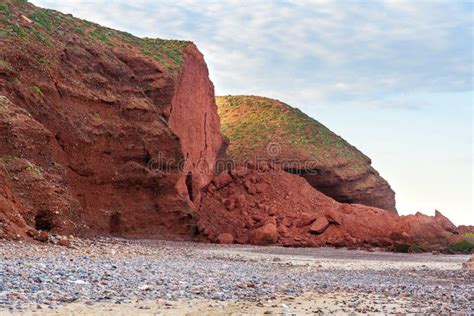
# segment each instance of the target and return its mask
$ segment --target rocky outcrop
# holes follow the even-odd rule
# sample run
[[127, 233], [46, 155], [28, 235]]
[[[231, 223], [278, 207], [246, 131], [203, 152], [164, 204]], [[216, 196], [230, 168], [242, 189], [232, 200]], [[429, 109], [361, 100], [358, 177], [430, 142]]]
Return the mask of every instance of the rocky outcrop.
[[269, 244], [278, 244], [288, 246], [321, 246], [326, 245], [352, 247], [378, 247], [399, 251], [413, 252], [437, 250], [448, 251], [449, 237], [456, 232], [453, 224], [439, 212], [433, 217], [419, 213], [415, 215], [399, 216], [388, 211], [359, 204], [340, 203], [316, 190], [301, 177], [293, 175], [263, 163], [252, 168], [241, 167], [231, 171], [224, 171], [210, 185], [203, 198], [199, 213], [198, 230], [208, 240], [219, 242], [221, 233], [231, 234], [234, 243]]
[[[221, 134], [214, 92], [202, 54], [191, 42], [139, 38], [50, 10], [40, 9], [26, 2], [7, 0], [0, 12], [0, 237], [15, 239], [30, 238], [69, 246], [68, 239], [53, 234], [111, 235], [134, 238], [196, 239], [224, 244], [248, 243], [261, 245], [379, 247], [401, 251], [449, 250], [453, 252], [467, 252], [472, 250], [472, 232], [466, 226], [464, 234], [439, 212], [433, 217], [422, 215], [396, 216], [393, 191], [371, 166], [368, 158], [328, 129], [299, 111], [277, 101], [258, 97], [219, 97], [219, 110], [224, 121], [223, 129], [230, 141]], [[239, 164], [232, 167], [219, 164], [219, 159], [235, 158]], [[448, 245], [453, 237], [457, 244]]]
[[224, 139], [220, 131], [220, 123], [214, 98], [214, 88], [209, 79], [208, 70], [202, 55], [194, 45], [190, 45], [184, 49], [185, 56], [182, 68], [177, 80], [176, 90], [172, 100], [172, 106], [169, 121], [169, 127], [179, 137], [183, 153], [186, 159], [177, 187], [182, 193], [187, 192], [195, 205], [199, 208], [201, 189], [209, 183], [214, 176], [217, 155], [223, 144]]
[[217, 97], [217, 101], [223, 132], [230, 140], [228, 156], [238, 164], [244, 164], [249, 161], [269, 161], [279, 164], [285, 171], [303, 176], [313, 187], [340, 202], [349, 203], [356, 203], [381, 208], [396, 213], [395, 202], [395, 194], [388, 184], [371, 165], [370, 159], [343, 139], [315, 120], [296, 109], [279, 101], [263, 97], [249, 96], [227, 96]]
[[191, 42], [139, 38], [50, 10], [40, 9], [24, 2], [6, 1], [6, 13], [0, 13], [1, 43], [0, 58], [0, 143], [2, 204], [1, 219], [2, 231], [23, 236], [27, 230], [43, 230], [60, 233], [109, 234], [130, 237], [167, 237], [192, 238], [195, 224], [194, 213], [200, 202], [200, 190], [210, 182], [214, 172], [215, 161], [223, 142], [214, 97], [214, 88], [208, 77], [208, 70], [201, 53]]

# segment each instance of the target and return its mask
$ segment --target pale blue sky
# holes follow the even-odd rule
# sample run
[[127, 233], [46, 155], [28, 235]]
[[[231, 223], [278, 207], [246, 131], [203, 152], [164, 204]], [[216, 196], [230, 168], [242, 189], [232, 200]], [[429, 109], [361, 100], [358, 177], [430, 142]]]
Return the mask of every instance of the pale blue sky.
[[114, 1], [33, 0], [37, 5], [58, 10], [139, 36], [193, 40], [204, 54], [218, 94], [253, 94], [277, 98], [306, 112], [342, 136], [372, 158], [374, 165], [396, 191], [397, 206], [401, 215], [419, 211], [432, 215], [437, 208], [458, 224], [474, 224], [473, 195], [473, 148], [472, 143], [473, 95], [473, 2], [450, 1], [191, 1], [118, 0]]

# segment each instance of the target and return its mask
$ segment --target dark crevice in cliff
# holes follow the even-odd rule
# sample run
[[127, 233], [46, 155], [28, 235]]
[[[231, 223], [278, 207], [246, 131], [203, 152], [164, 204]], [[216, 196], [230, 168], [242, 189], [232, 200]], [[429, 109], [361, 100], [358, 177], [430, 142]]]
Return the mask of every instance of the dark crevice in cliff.
[[185, 181], [188, 192], [189, 199], [193, 202], [194, 202], [193, 187], [193, 179], [192, 174], [193, 173], [189, 172], [186, 177], [186, 179]]
[[207, 111], [204, 115], [204, 124], [203, 128], [204, 132], [204, 150], [207, 150], [208, 145], [207, 141], [208, 143], [208, 136], [207, 132], [208, 134], [207, 127]]

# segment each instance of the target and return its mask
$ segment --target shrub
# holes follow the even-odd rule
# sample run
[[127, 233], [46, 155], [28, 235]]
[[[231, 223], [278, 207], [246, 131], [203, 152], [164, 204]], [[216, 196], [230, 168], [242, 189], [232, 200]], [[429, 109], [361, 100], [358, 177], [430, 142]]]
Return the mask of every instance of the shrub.
[[412, 244], [409, 248], [409, 252], [412, 253], [419, 253], [423, 252], [422, 248], [417, 244]]
[[393, 251], [403, 253], [408, 253], [410, 249], [410, 245], [409, 244], [401, 243], [397, 243], [393, 245]]
[[452, 253], [460, 253], [469, 254], [474, 248], [474, 243], [470, 242], [466, 240], [464, 240], [454, 243], [453, 243], [448, 246], [448, 250]]

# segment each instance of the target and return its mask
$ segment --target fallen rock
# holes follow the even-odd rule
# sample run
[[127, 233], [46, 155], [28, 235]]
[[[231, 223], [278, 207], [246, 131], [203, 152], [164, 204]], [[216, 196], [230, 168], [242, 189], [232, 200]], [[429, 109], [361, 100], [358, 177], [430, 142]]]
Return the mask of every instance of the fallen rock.
[[329, 223], [333, 223], [339, 225], [343, 224], [342, 223], [342, 217], [341, 213], [332, 209], [328, 209], [330, 210], [326, 210], [324, 213]]
[[253, 244], [258, 245], [262, 245], [273, 244], [277, 242], [278, 238], [278, 233], [276, 225], [272, 223], [268, 223], [254, 230], [250, 238], [250, 243]]
[[224, 202], [225, 208], [230, 211], [232, 211], [235, 207], [235, 203], [234, 199], [226, 199]]
[[218, 235], [216, 239], [216, 242], [220, 244], [232, 244], [234, 240], [234, 238], [231, 234], [227, 233], [222, 233]]
[[64, 238], [57, 240], [57, 245], [65, 247], [70, 247], [71, 245], [71, 243], [69, 239]]
[[48, 232], [46, 232], [41, 230], [34, 236], [34, 240], [35, 239], [42, 242], [47, 242], [49, 240], [49, 236]]
[[232, 176], [231, 176], [227, 170], [225, 170], [223, 171], [213, 179], [213, 182], [216, 188], [219, 189], [230, 184], [233, 180]]
[[321, 234], [327, 229], [330, 224], [326, 217], [319, 217], [312, 223], [309, 229], [309, 232], [313, 234]]
[[471, 255], [470, 259], [467, 261], [469, 262], [463, 263], [463, 269], [468, 270], [466, 271], [474, 272], [474, 255]]
[[236, 166], [235, 168], [231, 169], [231, 171], [230, 172], [233, 178], [236, 179], [243, 177], [249, 173], [249, 169], [247, 167], [241, 166]]
[[311, 225], [316, 219], [317, 218], [317, 214], [309, 213], [305, 213], [307, 212], [300, 214], [296, 220], [296, 222], [295, 224], [297, 228], [299, 228]]
[[[389, 250], [411, 252], [439, 250], [446, 251], [449, 244], [449, 236], [459, 236], [448, 232], [452, 228], [439, 216], [427, 216], [420, 213], [414, 215], [400, 216], [388, 211], [359, 204], [340, 203], [313, 188], [304, 178], [283, 171], [271, 170], [266, 172], [250, 169], [249, 173], [213, 193], [203, 192], [203, 200], [197, 215], [208, 236], [202, 235], [200, 237], [216, 236], [223, 231], [232, 235], [236, 244], [268, 244], [275, 243], [287, 246], [301, 247], [330, 245], [337, 247], [377, 247]], [[239, 205], [238, 211], [227, 212], [224, 204], [229, 199], [233, 201], [239, 196], [246, 200], [243, 205]], [[263, 192], [256, 195], [248, 192], [247, 186], [252, 185], [253, 178], [258, 178], [260, 183], [264, 183]]]

